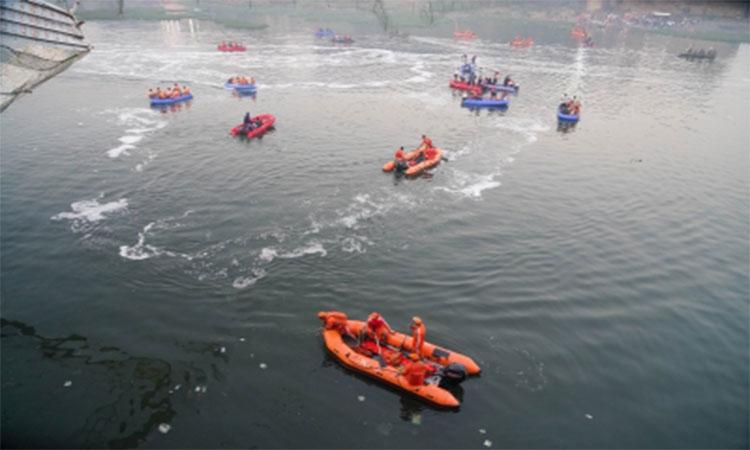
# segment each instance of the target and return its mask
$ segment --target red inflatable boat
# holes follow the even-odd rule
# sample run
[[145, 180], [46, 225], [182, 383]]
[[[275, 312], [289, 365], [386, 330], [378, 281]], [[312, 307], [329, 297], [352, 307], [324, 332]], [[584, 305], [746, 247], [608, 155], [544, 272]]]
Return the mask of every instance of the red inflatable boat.
[[244, 52], [247, 50], [245, 46], [239, 45], [240, 44], [229, 46], [231, 45], [225, 45], [219, 44], [217, 47], [218, 50], [222, 52]]
[[465, 82], [453, 80], [449, 81], [449, 86], [454, 89], [468, 91], [473, 94], [482, 94], [482, 87], [478, 85], [471, 85]]
[[[271, 128], [272, 128], [276, 120], [274, 116], [270, 114], [262, 114], [252, 118], [251, 120], [254, 121], [260, 120], [262, 124], [253, 130], [246, 133], [247, 138], [250, 139], [261, 136], [267, 132]], [[233, 136], [237, 136], [242, 128], [244, 124], [239, 124], [230, 130], [230, 134]]]

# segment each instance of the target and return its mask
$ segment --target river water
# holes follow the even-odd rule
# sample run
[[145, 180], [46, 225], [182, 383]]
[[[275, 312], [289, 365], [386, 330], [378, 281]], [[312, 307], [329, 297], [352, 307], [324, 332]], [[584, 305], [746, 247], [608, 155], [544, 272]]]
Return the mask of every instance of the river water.
[[[238, 32], [205, 22], [89, 22], [86, 32], [96, 48], [85, 59], [14, 104], [2, 117], [1, 214], [2, 220], [2, 446], [37, 447], [506, 448], [740, 448], [748, 447], [749, 152], [750, 46], [719, 46], [719, 58], [711, 64], [676, 59], [685, 42], [662, 36], [614, 37], [595, 48], [578, 48], [567, 36], [538, 40], [533, 49], [515, 50], [496, 38], [456, 43], [448, 33], [394, 38], [364, 33], [349, 47], [315, 40], [311, 31]], [[376, 310], [403, 332], [413, 314], [425, 319], [428, 340], [470, 355], [483, 367], [482, 376], [464, 381], [459, 411], [442, 411], [342, 368], [325, 351], [316, 312], [334, 308], [359, 319]], [[446, 84], [463, 53], [479, 55], [479, 65], [511, 73], [522, 88], [506, 111], [466, 111]], [[413, 180], [398, 179], [379, 170], [398, 146], [414, 147], [426, 132], [448, 158], [429, 175]], [[179, 109], [151, 110], [143, 94], [150, 87], [175, 81], [191, 86], [196, 99]], [[246, 112], [275, 114], [276, 129], [258, 141], [236, 140], [227, 134]], [[573, 129], [558, 131], [554, 106], [565, 91], [583, 97], [583, 120]], [[257, 97], [235, 97], [221, 86], [233, 74], [255, 75], [260, 85]], [[222, 39], [244, 40], [250, 52], [222, 55], [214, 47]]]

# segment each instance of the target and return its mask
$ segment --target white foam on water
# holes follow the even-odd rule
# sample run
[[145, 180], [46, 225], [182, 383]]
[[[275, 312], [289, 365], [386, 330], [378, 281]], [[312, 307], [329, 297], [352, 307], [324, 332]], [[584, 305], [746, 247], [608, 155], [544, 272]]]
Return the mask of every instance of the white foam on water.
[[262, 249], [258, 258], [262, 261], [267, 262], [271, 262], [277, 255], [278, 257], [278, 253], [275, 249], [267, 247]]
[[[104, 110], [104, 114], [116, 115], [116, 121], [118, 125], [128, 127], [125, 131], [126, 134], [117, 139], [122, 144], [105, 152], [109, 157], [114, 159], [124, 155], [130, 155], [129, 150], [133, 150], [137, 148], [134, 144], [140, 142], [150, 133], [166, 127], [167, 122], [161, 119], [160, 114], [149, 109], [137, 108], [126, 108], [124, 109], [116, 109]], [[145, 165], [143, 163], [136, 167], [136, 171], [141, 171]]]
[[373, 245], [373, 242], [366, 237], [357, 235], [358, 236], [353, 236], [345, 237], [341, 242], [343, 251], [349, 253], [365, 253], [367, 249], [366, 249], [365, 245]]
[[124, 154], [129, 156], [128, 150], [135, 149], [136, 146], [128, 144], [123, 144], [107, 151], [107, 155], [111, 158], [117, 158]]
[[140, 135], [127, 135], [119, 138], [118, 140], [124, 144], [133, 144], [138, 142], [142, 140], [144, 136]]
[[320, 254], [322, 258], [323, 257], [327, 256], [327, 251], [320, 242], [312, 241], [305, 246], [295, 249], [290, 252], [284, 253], [279, 255], [279, 257], [287, 259], [292, 259], [308, 255]]
[[71, 212], [62, 212], [51, 217], [51, 220], [61, 220], [66, 219], [72, 221], [71, 228], [74, 232], [84, 231], [87, 226], [105, 219], [107, 215], [126, 209], [128, 205], [127, 199], [123, 198], [118, 200], [102, 204], [96, 199], [79, 201], [71, 204]]
[[262, 269], [258, 268], [253, 270], [251, 276], [241, 277], [236, 278], [233, 282], [232, 286], [237, 289], [244, 289], [249, 287], [255, 285], [258, 281], [266, 276], [266, 271]]
[[406, 80], [407, 83], [423, 83], [433, 78], [434, 74], [433, 72], [429, 71], [424, 68], [425, 64], [424, 61], [417, 61], [413, 66], [409, 67], [410, 71], [417, 74], [417, 75], [411, 77]]
[[339, 215], [344, 216], [339, 219], [339, 223], [350, 229], [358, 229], [360, 221], [368, 219], [381, 214], [390, 209], [390, 203], [378, 203], [372, 200], [370, 194], [359, 194], [354, 197], [354, 202], [343, 211], [339, 211]]
[[146, 225], [142, 231], [138, 233], [138, 240], [136, 244], [132, 246], [122, 245], [119, 249], [119, 255], [125, 259], [134, 260], [143, 260], [160, 255], [159, 249], [150, 245], [146, 245], [145, 242], [146, 234], [155, 226], [156, 222], [152, 222]]
[[[124, 245], [119, 247], [119, 255], [125, 259], [134, 260], [143, 260], [162, 255], [173, 257], [179, 257], [191, 261], [197, 256], [175, 252], [157, 247], [146, 243], [146, 239], [149, 235], [153, 235], [157, 230], [165, 230], [177, 228], [182, 225], [176, 222], [174, 217], [171, 217], [148, 223], [138, 234], [137, 242], [133, 246]], [[178, 218], [185, 218], [194, 211], [188, 210]]]
[[440, 186], [434, 189], [458, 195], [468, 198], [472, 198], [476, 199], [481, 198], [482, 194], [485, 190], [491, 189], [501, 186], [500, 182], [495, 180], [495, 176], [500, 174], [474, 175], [470, 176], [466, 175], [456, 177], [450, 187]]

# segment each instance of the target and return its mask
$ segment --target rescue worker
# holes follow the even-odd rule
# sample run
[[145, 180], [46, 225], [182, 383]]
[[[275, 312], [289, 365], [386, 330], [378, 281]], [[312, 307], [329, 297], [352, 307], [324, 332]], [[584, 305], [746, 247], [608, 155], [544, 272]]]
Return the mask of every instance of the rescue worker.
[[337, 312], [331, 312], [326, 314], [325, 327], [327, 329], [335, 329], [343, 333], [348, 334], [347, 324], [348, 318], [345, 313]]
[[246, 113], [243, 119], [243, 124], [241, 129], [241, 133], [247, 133], [254, 130], [256, 126], [249, 112], [246, 112]]
[[395, 165], [394, 167], [396, 172], [400, 173], [405, 171], [408, 167], [407, 160], [406, 162], [404, 148], [402, 145], [395, 153], [394, 158], [395, 156]]
[[423, 134], [422, 136], [422, 140], [421, 144], [419, 148], [420, 150], [424, 150], [428, 148], [432, 148], [433, 144], [430, 138]]
[[426, 378], [436, 372], [435, 366], [422, 362], [417, 356], [415, 359], [415, 355], [411, 355], [412, 363], [399, 371], [407, 380], [410, 385], [417, 386], [424, 385]]
[[373, 312], [368, 317], [366, 321], [366, 331], [368, 336], [378, 342], [386, 342], [389, 335], [393, 333], [393, 331], [382, 316], [378, 312]]
[[422, 349], [425, 340], [426, 328], [422, 321], [420, 317], [414, 316], [411, 322], [409, 327], [412, 332], [412, 346], [411, 344], [412, 355], [419, 357], [422, 353]]
[[577, 116], [580, 114], [581, 108], [581, 104], [579, 100], [574, 97], [573, 103], [571, 109], [572, 114]]

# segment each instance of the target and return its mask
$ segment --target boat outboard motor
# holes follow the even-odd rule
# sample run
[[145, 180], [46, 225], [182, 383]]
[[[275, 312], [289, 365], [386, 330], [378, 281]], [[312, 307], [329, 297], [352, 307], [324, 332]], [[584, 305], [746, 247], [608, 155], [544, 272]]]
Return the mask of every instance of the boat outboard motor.
[[440, 375], [443, 383], [452, 384], [456, 384], [460, 383], [465, 380], [467, 376], [467, 372], [465, 366], [459, 363], [451, 363], [446, 366], [440, 371]]

